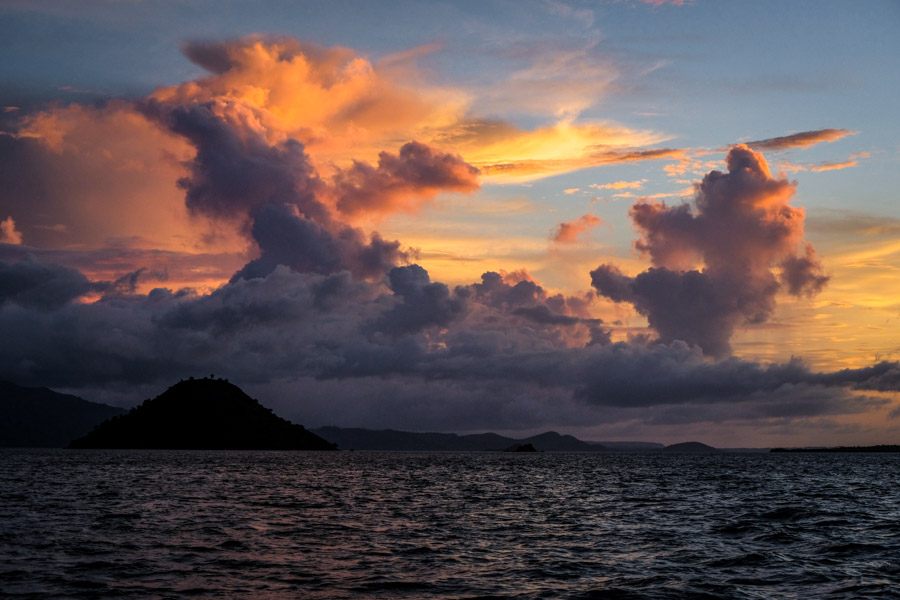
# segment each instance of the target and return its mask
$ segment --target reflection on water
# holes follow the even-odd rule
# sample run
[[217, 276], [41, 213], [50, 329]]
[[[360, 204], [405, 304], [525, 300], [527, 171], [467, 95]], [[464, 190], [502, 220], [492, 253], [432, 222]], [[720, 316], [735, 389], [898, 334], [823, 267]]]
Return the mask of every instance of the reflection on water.
[[841, 455], [459, 454], [0, 450], [0, 595], [99, 596], [206, 595], [321, 598], [396, 597], [505, 598], [710, 597], [739, 598], [891, 595], [900, 585], [900, 457], [889, 455]]

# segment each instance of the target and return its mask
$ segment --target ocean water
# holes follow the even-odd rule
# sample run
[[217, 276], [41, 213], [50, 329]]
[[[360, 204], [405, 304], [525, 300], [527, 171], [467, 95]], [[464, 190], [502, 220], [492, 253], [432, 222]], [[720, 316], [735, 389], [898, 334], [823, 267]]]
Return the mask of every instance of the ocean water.
[[159, 597], [366, 598], [737, 598], [898, 597], [900, 593], [900, 455], [640, 454], [356, 453], [0, 450], [0, 594], [4, 597]]

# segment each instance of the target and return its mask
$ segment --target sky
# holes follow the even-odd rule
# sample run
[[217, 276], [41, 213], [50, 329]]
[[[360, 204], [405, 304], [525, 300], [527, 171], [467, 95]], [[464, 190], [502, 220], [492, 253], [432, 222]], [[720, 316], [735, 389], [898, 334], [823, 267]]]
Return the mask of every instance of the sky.
[[331, 425], [428, 431], [532, 433], [553, 429], [593, 440], [699, 441], [729, 447], [895, 443], [900, 435], [900, 224], [899, 5], [895, 2], [730, 2], [661, 0], [432, 2], [118, 1], [52, 2], [0, 1], [0, 356], [0, 379], [49, 387], [125, 407], [157, 394], [183, 376], [226, 376], [284, 416], [308, 426]]

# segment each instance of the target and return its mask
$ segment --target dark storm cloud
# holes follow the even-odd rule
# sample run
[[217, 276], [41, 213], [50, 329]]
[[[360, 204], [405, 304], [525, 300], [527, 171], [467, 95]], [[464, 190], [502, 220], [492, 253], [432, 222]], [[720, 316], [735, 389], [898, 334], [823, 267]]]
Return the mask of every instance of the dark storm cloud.
[[0, 304], [13, 303], [23, 306], [44, 310], [56, 308], [96, 290], [98, 286], [91, 283], [81, 272], [59, 265], [45, 263], [30, 259], [13, 262], [0, 262]]
[[386, 242], [376, 232], [367, 241], [363, 232], [357, 229], [335, 224], [330, 231], [317, 222], [300, 214], [290, 205], [270, 205], [263, 205], [253, 213], [251, 232], [259, 247], [261, 255], [235, 274], [234, 278], [265, 277], [279, 265], [285, 265], [299, 272], [332, 273], [346, 269], [361, 277], [374, 277], [382, 275], [399, 261], [406, 259], [406, 254], [401, 251], [398, 242]]
[[458, 294], [450, 292], [449, 288], [442, 283], [431, 282], [427, 271], [417, 264], [404, 267], [396, 267], [389, 272], [389, 286], [403, 300], [381, 318], [379, 325], [385, 331], [399, 333], [411, 333], [430, 326], [447, 326], [464, 312], [466, 308], [465, 299]]
[[259, 133], [241, 122], [242, 113], [211, 103], [184, 105], [172, 105], [149, 100], [144, 107], [145, 113], [173, 132], [186, 138], [197, 150], [196, 157], [187, 165], [191, 174], [177, 182], [185, 192], [185, 201], [190, 210], [216, 217], [240, 220], [264, 205], [292, 205], [309, 218], [329, 222], [329, 214], [315, 194], [322, 185], [310, 163], [301, 143], [292, 138], [272, 145]]
[[765, 322], [773, 312], [780, 283], [771, 270], [779, 266], [789, 294], [810, 296], [821, 290], [827, 280], [811, 246], [803, 244], [803, 210], [788, 205], [796, 184], [772, 177], [762, 155], [745, 146], [735, 146], [727, 153], [728, 172], [711, 171], [699, 185], [693, 205], [668, 206], [664, 203], [638, 202], [632, 207], [631, 216], [641, 235], [635, 246], [650, 257], [653, 267], [633, 277], [625, 276], [613, 265], [601, 265], [591, 273], [592, 284], [598, 292], [616, 302], [629, 302], [646, 317], [663, 342], [681, 340], [698, 345], [711, 356], [726, 356], [730, 351], [730, 339], [739, 324]]

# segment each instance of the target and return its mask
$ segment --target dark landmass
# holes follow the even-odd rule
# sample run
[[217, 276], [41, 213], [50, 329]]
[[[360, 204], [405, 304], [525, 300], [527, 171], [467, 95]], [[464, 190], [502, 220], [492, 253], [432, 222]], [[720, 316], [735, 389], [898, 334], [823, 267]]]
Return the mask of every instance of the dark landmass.
[[590, 442], [590, 443], [602, 446], [608, 450], [615, 451], [626, 451], [630, 452], [639, 451], [649, 451], [660, 450], [664, 448], [664, 444], [653, 442], [623, 441], [616, 441], [612, 442], [608, 441], [600, 441], [596, 442]]
[[357, 428], [341, 428], [330, 426], [311, 430], [316, 434], [344, 449], [379, 451], [501, 451], [513, 446], [531, 444], [539, 451], [558, 452], [589, 452], [608, 451], [606, 447], [598, 444], [579, 440], [572, 436], [549, 432], [523, 439], [511, 438], [492, 433], [462, 435], [451, 433], [427, 433], [390, 430], [373, 430]]
[[663, 452], [676, 453], [684, 453], [697, 454], [719, 452], [716, 448], [710, 446], [699, 442], [684, 442], [667, 446], [662, 449]]
[[504, 450], [505, 452], [522, 453], [529, 453], [540, 452], [530, 443], [526, 443], [524, 444], [516, 444], [509, 447]]
[[769, 452], [778, 453], [883, 453], [900, 452], [900, 445], [876, 445], [874, 446], [865, 446], [810, 448], [772, 448]]
[[221, 379], [204, 378], [181, 381], [156, 398], [148, 400], [125, 414], [111, 418], [83, 437], [77, 439], [69, 445], [73, 448], [196, 449], [320, 450], [335, 450], [334, 445], [302, 427], [277, 416], [233, 384]]
[[121, 408], [88, 401], [73, 395], [62, 394], [44, 387], [23, 387], [7, 382], [0, 382], [0, 447], [64, 447], [72, 440], [86, 434], [103, 421], [124, 412]]

